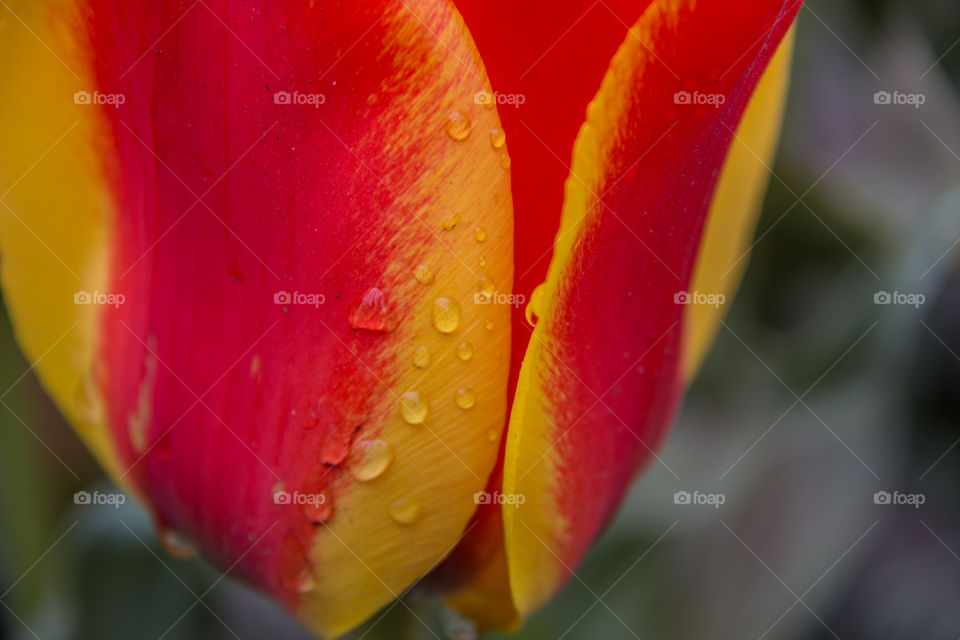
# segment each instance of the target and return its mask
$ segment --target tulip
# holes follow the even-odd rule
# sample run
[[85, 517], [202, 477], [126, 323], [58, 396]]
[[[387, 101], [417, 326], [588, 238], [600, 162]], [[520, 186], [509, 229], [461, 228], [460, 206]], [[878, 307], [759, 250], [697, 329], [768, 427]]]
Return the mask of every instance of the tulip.
[[650, 461], [722, 315], [724, 305], [686, 304], [689, 294], [727, 296], [735, 291], [777, 137], [789, 57], [786, 35], [800, 4], [790, 0], [567, 0], [421, 0], [414, 2], [91, 0], [6, 0], [0, 46], [8, 63], [0, 83], [2, 287], [17, 336], [46, 389], [106, 470], [153, 514], [162, 541], [174, 554], [197, 550], [217, 566], [267, 592], [319, 635], [333, 637], [352, 629], [413, 585], [445, 591], [449, 603], [485, 627], [512, 628], [556, 594], [610, 519], [632, 477]]

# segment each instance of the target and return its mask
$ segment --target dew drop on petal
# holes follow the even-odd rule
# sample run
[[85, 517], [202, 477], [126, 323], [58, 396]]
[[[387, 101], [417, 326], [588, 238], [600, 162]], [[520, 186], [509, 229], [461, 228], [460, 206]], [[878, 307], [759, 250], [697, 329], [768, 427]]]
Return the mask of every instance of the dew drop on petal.
[[415, 349], [413, 356], [413, 362], [416, 367], [422, 369], [428, 367], [431, 361], [429, 350], [426, 346], [421, 345]]
[[485, 241], [487, 237], [487, 233], [485, 227], [479, 226], [474, 231], [474, 237], [476, 241], [481, 243]]
[[476, 399], [475, 392], [471, 389], [465, 388], [461, 388], [456, 391], [455, 398], [455, 404], [462, 409], [470, 409], [475, 405]]
[[385, 294], [379, 288], [371, 288], [366, 291], [361, 300], [349, 317], [350, 326], [355, 330], [363, 330], [378, 333], [384, 333], [392, 331], [396, 328], [397, 322], [390, 309]]
[[446, 127], [446, 131], [450, 138], [456, 141], [463, 141], [470, 135], [471, 129], [471, 124], [468, 115], [459, 109], [450, 113], [447, 118]]
[[492, 320], [488, 320], [485, 324], [485, 329], [488, 331], [493, 331], [494, 327], [495, 326], [493, 321]]
[[490, 140], [491, 144], [494, 149], [499, 149], [503, 147], [505, 143], [505, 132], [500, 128], [492, 128], [490, 132]]
[[453, 229], [460, 221], [460, 217], [459, 213], [454, 213], [444, 217], [441, 221], [441, 225], [444, 230], [449, 231]]
[[96, 400], [96, 393], [94, 390], [95, 382], [90, 378], [84, 377], [78, 384], [75, 394], [75, 405], [81, 419], [90, 422], [96, 422], [100, 420], [101, 413]]
[[351, 472], [354, 478], [362, 483], [374, 480], [384, 473], [392, 461], [394, 456], [392, 447], [386, 441], [378, 439], [360, 441], [355, 445], [351, 455]]
[[469, 361], [473, 354], [473, 347], [471, 343], [467, 341], [464, 341], [457, 346], [456, 350], [458, 358], [463, 361]]
[[486, 300], [492, 300], [493, 296], [496, 291], [495, 284], [490, 278], [485, 277], [479, 281], [478, 290], [481, 293], [488, 299]]
[[461, 312], [459, 303], [452, 299], [444, 297], [435, 298], [432, 310], [432, 325], [439, 331], [443, 333], [451, 333], [456, 330], [460, 322]]
[[389, 507], [389, 514], [392, 519], [399, 524], [404, 525], [412, 525], [418, 518], [421, 511], [421, 503], [415, 498], [409, 497], [398, 500]]
[[321, 524], [329, 520], [332, 514], [333, 506], [332, 500], [327, 492], [321, 492], [314, 494], [307, 494], [307, 501], [303, 507], [304, 513], [308, 520], [314, 524]]
[[305, 567], [299, 573], [294, 580], [292, 586], [297, 593], [303, 594], [308, 593], [314, 590], [316, 586], [315, 578], [312, 571], [309, 568]]
[[497, 440], [499, 435], [497, 431], [492, 429], [487, 432], [487, 440], [491, 443], [496, 441]]
[[415, 391], [410, 391], [402, 394], [400, 402], [400, 409], [402, 418], [409, 424], [422, 424], [426, 418], [429, 410], [428, 401]]
[[146, 450], [147, 446], [147, 426], [143, 416], [136, 414], [131, 414], [128, 420], [128, 436], [131, 444], [135, 452], [142, 455]]
[[541, 317], [543, 309], [542, 309], [545, 293], [545, 283], [542, 283], [535, 288], [530, 297], [530, 301], [525, 308], [525, 317], [527, 322], [532, 326], [536, 325], [537, 320]]
[[158, 537], [162, 547], [171, 556], [178, 559], [191, 559], [197, 556], [198, 552], [195, 546], [186, 535], [174, 529], [166, 527], [161, 527], [158, 532]]
[[500, 162], [501, 166], [505, 169], [509, 169], [511, 165], [511, 161], [509, 155], [505, 150], [500, 153]]
[[432, 270], [425, 265], [421, 264], [414, 268], [413, 273], [416, 280], [422, 284], [427, 285], [431, 284], [434, 280], [434, 274]]

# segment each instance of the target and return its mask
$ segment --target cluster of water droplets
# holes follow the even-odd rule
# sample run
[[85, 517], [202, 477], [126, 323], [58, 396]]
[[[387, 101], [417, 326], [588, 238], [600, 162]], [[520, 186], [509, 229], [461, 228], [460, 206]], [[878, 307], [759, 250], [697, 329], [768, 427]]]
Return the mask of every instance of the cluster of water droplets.
[[[374, 287], [367, 290], [349, 315], [348, 320], [352, 330], [373, 333], [390, 333], [400, 324], [395, 311], [383, 290]], [[371, 482], [382, 476], [390, 467], [395, 457], [394, 447], [384, 439], [367, 439], [354, 443], [351, 453], [350, 473], [357, 482]], [[430, 309], [430, 322], [435, 331], [448, 335], [455, 333], [463, 322], [461, 304], [454, 297], [438, 296], [433, 299]], [[405, 423], [416, 426], [424, 424], [430, 412], [430, 402], [419, 391], [409, 391], [399, 396], [399, 414]], [[398, 524], [411, 525], [420, 517], [421, 503], [415, 497], [407, 497], [393, 503], [389, 509], [389, 516]], [[462, 111], [454, 111], [449, 115], [445, 124], [445, 131], [452, 140], [459, 142], [466, 141], [472, 133], [472, 124], [468, 115]], [[491, 147], [500, 154], [500, 164], [509, 169], [509, 158], [505, 149], [506, 136], [501, 128], [492, 128], [489, 133]], [[454, 405], [465, 411], [471, 410], [477, 402], [476, 392], [470, 388], [457, 388], [453, 395]], [[413, 366], [418, 369], [426, 369], [434, 362], [428, 346], [419, 345], [414, 348], [411, 358]], [[434, 283], [437, 274], [426, 264], [418, 264], [412, 270], [412, 277], [424, 287]], [[329, 518], [332, 505], [329, 499], [308, 516], [313, 523], [321, 524]], [[463, 340], [455, 346], [456, 358], [467, 363], [473, 357], [474, 347], [469, 341]], [[444, 232], [453, 232], [461, 222], [460, 213], [452, 212], [441, 219], [440, 226]], [[484, 278], [479, 283], [478, 292], [489, 297], [496, 291], [492, 279]], [[482, 226], [476, 226], [471, 233], [476, 243], [484, 243], [487, 239], [487, 230]], [[488, 441], [495, 442], [500, 434], [491, 429], [487, 435]], [[494, 329], [493, 320], [487, 320], [484, 325], [487, 332]], [[481, 267], [486, 267], [486, 260], [481, 258], [479, 262]]]

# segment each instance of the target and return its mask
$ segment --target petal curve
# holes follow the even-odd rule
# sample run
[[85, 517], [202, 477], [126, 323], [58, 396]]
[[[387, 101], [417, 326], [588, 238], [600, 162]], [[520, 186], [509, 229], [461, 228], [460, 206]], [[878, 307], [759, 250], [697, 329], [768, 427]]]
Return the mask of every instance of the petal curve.
[[682, 308], [673, 297], [688, 286], [704, 218], [732, 133], [763, 69], [801, 4], [756, 0], [733, 5], [715, 0], [661, 0], [649, 6], [617, 53], [577, 139], [571, 175], [567, 180], [563, 216], [547, 280], [530, 302], [537, 320], [522, 368], [510, 420], [504, 466], [504, 494], [525, 497], [522, 506], [504, 505], [503, 515], [512, 593], [518, 610], [525, 614], [541, 606], [563, 583], [613, 513], [632, 475], [650, 458], [672, 416], [681, 386], [680, 360]]
[[[46, 187], [71, 174], [89, 176], [86, 191], [65, 182], [62, 199], [14, 188], [10, 205], [45, 236], [73, 214], [71, 199], [97, 214], [97, 227], [76, 221], [84, 246], [81, 287], [126, 297], [120, 306], [75, 306], [58, 298], [57, 313], [89, 316], [90, 333], [68, 338], [72, 348], [87, 353], [76, 377], [89, 380], [99, 419], [88, 437], [114, 474], [146, 499], [168, 543], [183, 550], [188, 538], [212, 561], [268, 591], [320, 634], [340, 636], [409, 586], [447, 553], [463, 532], [495, 459], [505, 414], [510, 315], [504, 306], [475, 303], [479, 291], [511, 289], [513, 234], [509, 174], [488, 133], [500, 125], [496, 114], [473, 100], [490, 86], [469, 34], [449, 0], [408, 5], [388, 2], [145, 2], [37, 2], [22, 10], [32, 28], [82, 77], [58, 76], [49, 100], [90, 124], [77, 144], [86, 152], [57, 166], [40, 162], [29, 179]], [[16, 219], [0, 227], [5, 288], [22, 341], [34, 359], [55, 339], [52, 329], [38, 334], [28, 321], [46, 312], [29, 290], [66, 296], [79, 288], [70, 275], [50, 269], [46, 279], [29, 281], [31, 264], [44, 249], [35, 243], [17, 249]], [[69, 405], [77, 386], [57, 382], [58, 357], [37, 366], [61, 406]], [[17, 113], [23, 115], [36, 94], [23, 91], [32, 61], [10, 82]], [[37, 158], [6, 147], [0, 164], [11, 178]], [[30, 133], [49, 125], [46, 112], [25, 120]], [[275, 501], [283, 493], [317, 498], [299, 505]], [[74, 91], [91, 94], [91, 104], [72, 103]], [[58, 61], [38, 55], [47, 73]]]

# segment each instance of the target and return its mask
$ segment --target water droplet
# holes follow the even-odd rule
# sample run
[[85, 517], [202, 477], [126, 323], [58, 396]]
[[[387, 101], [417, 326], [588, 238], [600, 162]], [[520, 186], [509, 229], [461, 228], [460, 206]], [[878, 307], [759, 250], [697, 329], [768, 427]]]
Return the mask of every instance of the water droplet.
[[473, 347], [471, 343], [467, 341], [464, 341], [457, 346], [457, 355], [461, 361], [469, 361], [473, 354]]
[[492, 429], [487, 432], [487, 439], [490, 443], [494, 442], [498, 439], [499, 435], [497, 431]]
[[460, 215], [456, 212], [445, 217], [441, 222], [442, 228], [448, 231], [452, 230], [460, 221]]
[[415, 498], [409, 497], [398, 500], [389, 507], [389, 514], [392, 519], [399, 524], [404, 525], [411, 525], [418, 519], [421, 509], [421, 503]]
[[475, 392], [471, 389], [465, 388], [461, 388], [456, 391], [455, 397], [455, 401], [458, 407], [462, 409], [470, 409], [475, 405], [476, 399]]
[[426, 346], [422, 346], [417, 347], [413, 355], [413, 362], [415, 366], [422, 369], [428, 367], [431, 361], [429, 350]]
[[391, 312], [384, 293], [379, 288], [370, 288], [363, 296], [361, 300], [349, 317], [349, 323], [354, 330], [363, 330], [380, 333], [393, 331], [396, 327], [397, 321]]
[[479, 266], [481, 267], [485, 267], [486, 266], [486, 262], [485, 258], [480, 258], [479, 262]]
[[537, 321], [541, 316], [543, 311], [542, 307], [545, 294], [545, 287], [546, 283], [542, 283], [534, 289], [531, 295], [530, 300], [525, 309], [525, 316], [526, 320], [531, 326], [535, 325]]
[[589, 122], [595, 122], [597, 118], [597, 114], [598, 104], [596, 100], [591, 100], [588, 104], [585, 111], [586, 115], [586, 120]]
[[157, 372], [156, 337], [150, 336], [147, 343], [147, 355], [144, 360], [144, 375], [138, 388], [136, 409], [128, 417], [128, 437], [135, 451], [139, 454], [145, 453], [148, 443], [149, 430], [152, 416], [152, 406], [154, 387]]
[[363, 482], [372, 481], [384, 473], [392, 461], [394, 456], [392, 448], [385, 440], [373, 439], [359, 442], [355, 445], [352, 454], [351, 473], [356, 480]]
[[158, 531], [158, 537], [162, 547], [171, 556], [177, 559], [191, 559], [197, 556], [197, 549], [186, 535], [174, 529], [163, 527]]
[[460, 306], [458, 302], [449, 298], [441, 297], [435, 299], [432, 311], [432, 322], [434, 327], [439, 331], [443, 333], [451, 333], [457, 329], [460, 321]]
[[306, 517], [314, 524], [321, 524], [329, 520], [332, 514], [333, 507], [333, 503], [328, 493], [324, 491], [319, 493], [308, 495], [308, 500], [304, 505], [303, 510]]
[[434, 280], [434, 274], [432, 270], [425, 265], [421, 264], [414, 268], [413, 273], [416, 280], [422, 284], [427, 285], [431, 284]]
[[496, 291], [495, 283], [489, 278], [485, 277], [479, 281], [478, 287], [478, 291], [484, 295], [488, 301], [492, 300], [493, 296]]
[[511, 165], [511, 161], [509, 155], [505, 150], [500, 153], [500, 162], [501, 166], [505, 169], [509, 169]]
[[401, 397], [400, 404], [401, 415], [408, 424], [420, 424], [425, 421], [429, 409], [428, 402], [416, 391], [405, 392]]
[[492, 320], [488, 320], [485, 324], [485, 329], [488, 331], [492, 331], [494, 328], [494, 323]]
[[502, 129], [498, 128], [492, 128], [490, 132], [490, 140], [491, 144], [494, 149], [499, 149], [503, 147], [505, 143], [505, 133]]
[[462, 141], [468, 137], [471, 131], [471, 124], [467, 114], [459, 110], [455, 110], [447, 117], [446, 128], [446, 132], [453, 140]]
[[135, 452], [139, 454], [143, 454], [147, 447], [147, 426], [146, 422], [142, 416], [138, 414], [130, 414], [128, 421], [128, 436], [131, 444]]
[[92, 378], [84, 377], [78, 384], [75, 394], [75, 406], [82, 420], [89, 422], [99, 422], [101, 413], [97, 399], [97, 394], [95, 390], [95, 384]]
[[316, 586], [315, 578], [312, 571], [306, 566], [295, 578], [292, 585], [295, 591], [302, 594], [308, 593], [314, 590]]
[[474, 231], [474, 237], [477, 242], [483, 242], [486, 240], [487, 234], [485, 227], [479, 226]]
[[255, 377], [259, 372], [261, 368], [261, 358], [259, 354], [255, 354], [252, 359], [250, 365], [250, 370], [249, 372], [251, 377]]

